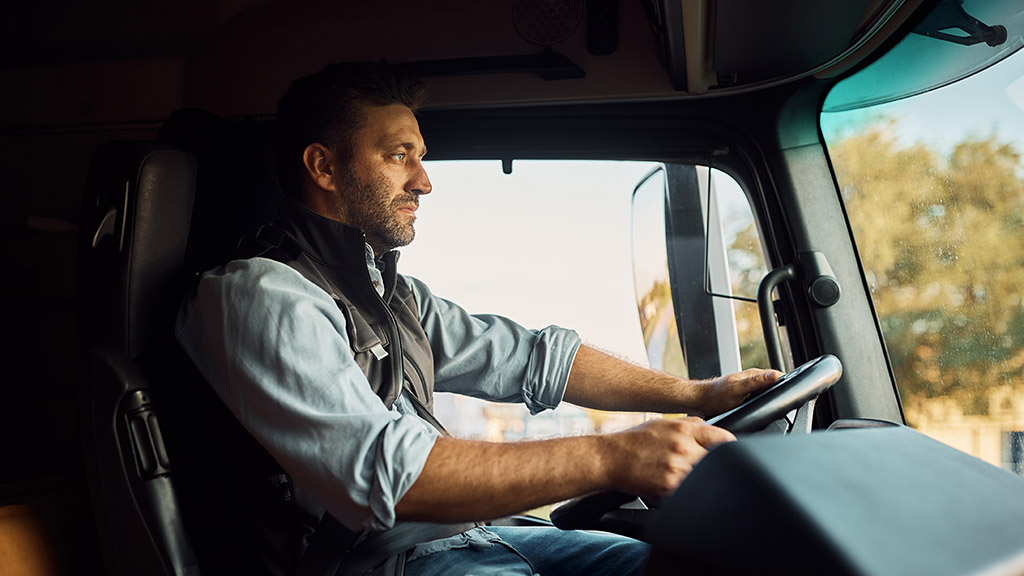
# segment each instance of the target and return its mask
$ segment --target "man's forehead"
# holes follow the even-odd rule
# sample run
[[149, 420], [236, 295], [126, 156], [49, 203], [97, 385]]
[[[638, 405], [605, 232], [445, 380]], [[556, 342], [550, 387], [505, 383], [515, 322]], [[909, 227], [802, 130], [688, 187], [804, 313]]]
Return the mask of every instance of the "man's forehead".
[[422, 136], [419, 131], [416, 125], [395, 128], [384, 133], [380, 139], [381, 142], [393, 145], [403, 145], [409, 147], [418, 147], [425, 146]]
[[415, 147], [424, 146], [423, 139], [415, 116], [409, 108], [399, 104], [369, 107], [367, 111], [367, 122], [365, 128], [373, 140], [382, 145], [409, 145]]

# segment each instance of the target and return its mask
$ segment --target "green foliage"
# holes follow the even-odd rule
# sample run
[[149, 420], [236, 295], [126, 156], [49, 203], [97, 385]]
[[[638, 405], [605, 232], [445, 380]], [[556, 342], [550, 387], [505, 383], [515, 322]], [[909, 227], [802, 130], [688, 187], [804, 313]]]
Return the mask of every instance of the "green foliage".
[[[652, 339], [658, 338], [664, 347], [661, 351], [661, 364], [651, 367], [677, 376], [686, 377], [688, 373], [675, 318], [670, 285], [667, 280], [659, 280], [640, 298], [641, 322], [645, 347], [650, 351]], [[656, 330], [663, 330], [665, 334], [655, 335]]]
[[829, 148], [870, 285], [904, 404], [909, 406], [923, 399], [950, 395], [969, 413], [986, 413], [988, 388], [1019, 382], [1024, 371], [1024, 312], [1020, 298], [1024, 283], [1024, 184], [1021, 155], [1012, 145], [998, 142], [994, 137], [965, 139], [945, 158], [921, 142], [909, 145], [896, 141], [894, 123], [875, 125]]

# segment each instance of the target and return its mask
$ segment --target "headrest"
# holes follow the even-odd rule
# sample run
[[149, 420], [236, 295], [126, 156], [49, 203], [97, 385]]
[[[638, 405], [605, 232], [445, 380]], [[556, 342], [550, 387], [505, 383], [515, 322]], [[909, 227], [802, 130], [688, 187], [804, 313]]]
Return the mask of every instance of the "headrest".
[[196, 172], [195, 158], [189, 153], [165, 145], [139, 141], [113, 141], [100, 145], [95, 152], [86, 184], [85, 205], [79, 255], [79, 285], [82, 341], [91, 346], [111, 346], [125, 350], [133, 359], [139, 356], [173, 313], [174, 287], [180, 277], [192, 213]]
[[271, 141], [272, 121], [261, 118], [232, 122], [209, 112], [197, 109], [181, 109], [168, 117], [160, 130], [157, 141], [191, 152], [198, 160], [195, 209], [192, 220], [192, 228], [186, 252], [185, 269], [194, 272], [213, 259], [234, 251], [241, 237], [256, 232], [261, 225], [275, 219], [282, 194], [277, 180]]

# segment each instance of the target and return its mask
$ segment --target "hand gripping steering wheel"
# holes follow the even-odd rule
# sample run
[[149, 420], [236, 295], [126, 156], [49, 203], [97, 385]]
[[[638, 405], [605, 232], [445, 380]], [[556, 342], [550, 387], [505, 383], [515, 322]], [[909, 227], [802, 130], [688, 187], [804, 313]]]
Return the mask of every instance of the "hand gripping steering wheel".
[[[795, 409], [815, 398], [836, 383], [842, 375], [842, 365], [836, 356], [827, 354], [808, 362], [783, 375], [774, 386], [730, 411], [710, 419], [708, 423], [728, 430], [736, 434], [756, 432]], [[628, 520], [601, 522], [605, 515], [634, 500], [635, 496], [615, 491], [598, 493], [573, 499], [553, 510], [551, 514], [551, 523], [562, 529], [605, 529], [636, 537], [640, 531], [623, 525], [637, 524]]]

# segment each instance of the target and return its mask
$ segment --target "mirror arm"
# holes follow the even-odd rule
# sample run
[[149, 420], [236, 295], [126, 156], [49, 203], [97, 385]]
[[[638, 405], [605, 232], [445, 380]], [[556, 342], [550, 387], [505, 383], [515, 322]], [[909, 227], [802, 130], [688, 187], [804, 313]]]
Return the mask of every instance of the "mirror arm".
[[[963, 1], [943, 0], [914, 28], [913, 33], [965, 46], [971, 46], [983, 42], [992, 47], [998, 46], [1005, 43], [1008, 37], [1006, 27], [1001, 25], [989, 26], [967, 13], [962, 6]], [[954, 29], [960, 30], [964, 35], [946, 32]]]
[[778, 332], [778, 324], [771, 294], [780, 283], [798, 278], [797, 267], [794, 263], [774, 269], [763, 278], [759, 285], [757, 299], [764, 340], [769, 359], [770, 367], [785, 372], [783, 351]]

